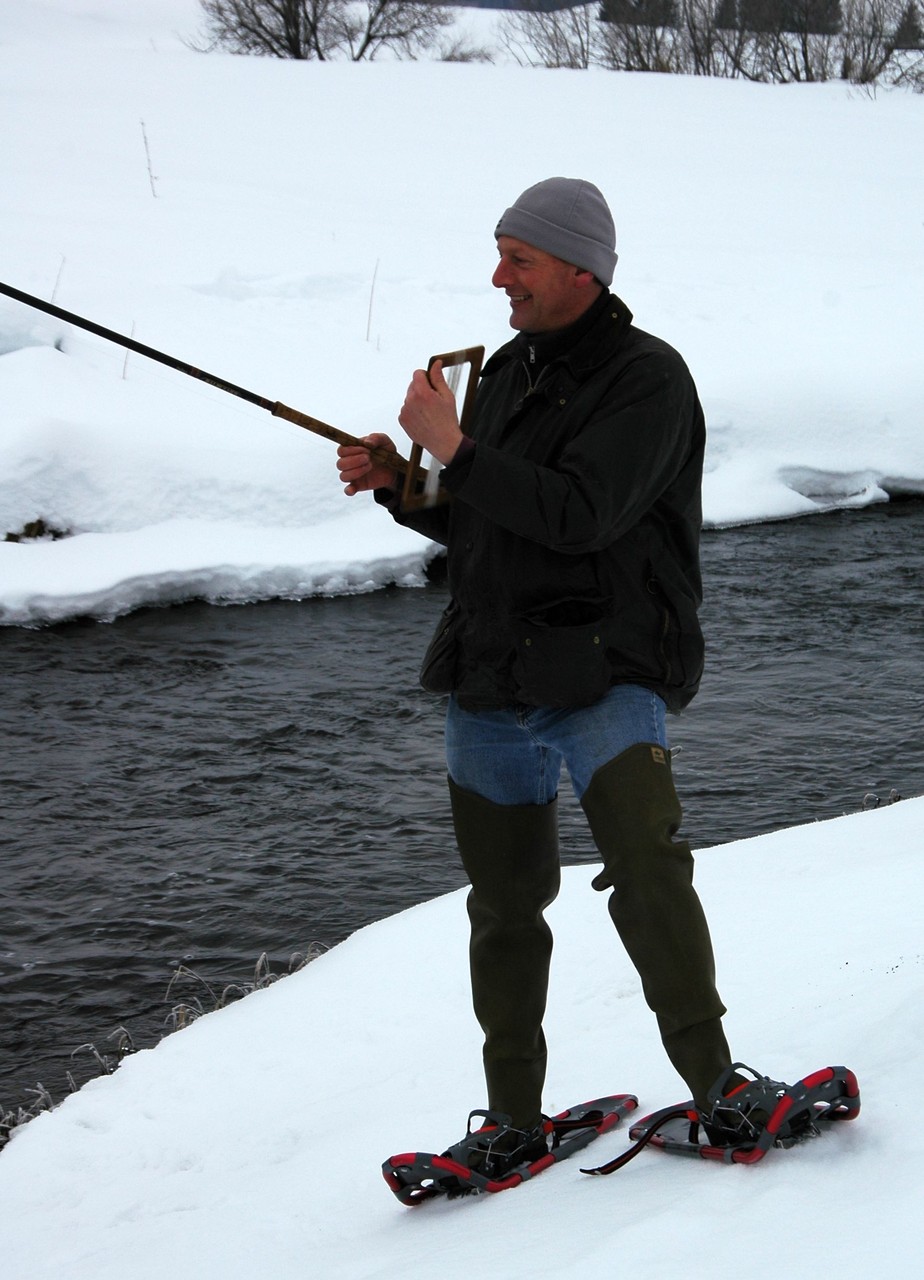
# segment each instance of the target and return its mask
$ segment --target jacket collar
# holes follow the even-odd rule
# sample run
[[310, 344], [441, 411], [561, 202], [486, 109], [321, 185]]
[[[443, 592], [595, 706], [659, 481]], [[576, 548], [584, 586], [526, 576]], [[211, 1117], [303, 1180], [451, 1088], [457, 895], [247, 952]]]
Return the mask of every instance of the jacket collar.
[[632, 322], [632, 313], [623, 301], [606, 290], [579, 319], [565, 329], [537, 335], [521, 333], [499, 348], [485, 364], [481, 377], [490, 377], [513, 359], [529, 363], [529, 347], [535, 344], [537, 357], [543, 367], [553, 364], [563, 365], [578, 382], [612, 355], [615, 346], [619, 345]]

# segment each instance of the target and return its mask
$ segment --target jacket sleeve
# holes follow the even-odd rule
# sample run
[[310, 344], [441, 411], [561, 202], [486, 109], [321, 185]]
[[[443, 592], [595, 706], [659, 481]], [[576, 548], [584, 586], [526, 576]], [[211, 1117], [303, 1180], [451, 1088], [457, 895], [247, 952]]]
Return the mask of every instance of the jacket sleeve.
[[[680, 356], [669, 347], [637, 354], [588, 404], [588, 413], [553, 459], [541, 462], [530, 459], [531, 445], [516, 451], [479, 442], [472, 455], [457, 467], [453, 462], [443, 473], [444, 484], [457, 498], [512, 533], [563, 553], [582, 554], [604, 548], [627, 532], [667, 491], [702, 443], [702, 415], [692, 378]], [[541, 430], [525, 417], [516, 430]], [[591, 392], [589, 383], [575, 391], [577, 398]], [[545, 413], [555, 414], [556, 407], [546, 404]]]
[[401, 511], [401, 496], [399, 492], [389, 489], [379, 489], [374, 491], [375, 501], [386, 508], [398, 524], [411, 529], [429, 539], [444, 546], [448, 545], [449, 504], [444, 502], [437, 506], [405, 512]]

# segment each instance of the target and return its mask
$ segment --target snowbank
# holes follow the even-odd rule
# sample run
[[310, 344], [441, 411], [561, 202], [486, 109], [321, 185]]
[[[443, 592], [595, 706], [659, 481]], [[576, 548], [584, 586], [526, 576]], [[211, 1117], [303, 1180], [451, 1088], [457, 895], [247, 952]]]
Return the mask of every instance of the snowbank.
[[[430, 63], [306, 64], [193, 53], [185, 43], [199, 24], [196, 1], [45, 0], [5, 16], [0, 59], [5, 126], [0, 140], [2, 280], [266, 397], [289, 404], [353, 434], [393, 430], [410, 373], [434, 352], [483, 342], [490, 350], [509, 336], [504, 301], [490, 286], [497, 215], [527, 185], [556, 171], [591, 176], [610, 197], [620, 235], [616, 286], [637, 318], [683, 351], [696, 376], [711, 424], [704, 507], [710, 525], [784, 518], [924, 491], [924, 368], [920, 359], [924, 256], [918, 215], [924, 201], [924, 98], [898, 92], [866, 98], [838, 84], [776, 87], [706, 79]], [[136, 606], [191, 597], [236, 601], [372, 588], [388, 581], [418, 582], [431, 547], [338, 491], [332, 446], [243, 402], [0, 296], [0, 534], [21, 534], [34, 520], [72, 536], [50, 544], [0, 542], [0, 623], [29, 625], [87, 613], [109, 618]]]

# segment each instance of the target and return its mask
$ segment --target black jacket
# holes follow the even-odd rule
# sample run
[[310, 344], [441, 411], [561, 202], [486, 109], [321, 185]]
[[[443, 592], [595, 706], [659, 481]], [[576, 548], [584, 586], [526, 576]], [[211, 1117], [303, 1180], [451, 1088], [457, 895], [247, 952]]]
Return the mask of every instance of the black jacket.
[[428, 511], [397, 514], [397, 519], [447, 546], [451, 604], [439, 626], [421, 675], [425, 687], [437, 692], [456, 691], [463, 708], [486, 708], [516, 704], [564, 706], [590, 704], [615, 683], [635, 682], [658, 692], [673, 711], [685, 707], [697, 690], [703, 666], [703, 641], [697, 617], [701, 586], [698, 552], [705, 425], [695, 386], [682, 357], [666, 343], [632, 326], [632, 314], [617, 297], [605, 293], [571, 329], [544, 342], [553, 352], [536, 380], [529, 375], [530, 336], [521, 334], [498, 350], [483, 369], [471, 430], [474, 447], [463, 447], [441, 476], [454, 501]]

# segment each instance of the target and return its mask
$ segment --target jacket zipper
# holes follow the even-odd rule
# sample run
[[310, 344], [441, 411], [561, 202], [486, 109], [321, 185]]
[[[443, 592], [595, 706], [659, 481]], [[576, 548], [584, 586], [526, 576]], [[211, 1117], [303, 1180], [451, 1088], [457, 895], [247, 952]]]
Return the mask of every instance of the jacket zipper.
[[534, 344], [529, 344], [528, 349], [529, 357], [528, 361], [520, 361], [526, 373], [528, 388], [526, 394], [521, 398], [520, 403], [536, 391], [543, 377], [550, 366], [546, 364], [533, 379], [532, 369], [536, 362], [536, 353]]

